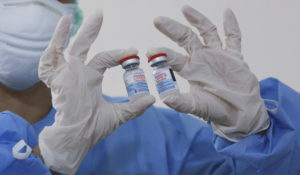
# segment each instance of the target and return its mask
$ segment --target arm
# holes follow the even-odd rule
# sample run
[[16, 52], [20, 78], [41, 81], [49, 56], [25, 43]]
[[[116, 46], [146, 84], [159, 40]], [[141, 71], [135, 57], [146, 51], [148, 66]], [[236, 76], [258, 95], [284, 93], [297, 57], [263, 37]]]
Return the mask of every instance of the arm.
[[189, 93], [173, 95], [163, 100], [167, 105], [176, 110], [181, 112], [193, 114], [205, 120], [209, 121], [215, 134], [213, 141], [214, 147], [218, 153], [227, 156], [232, 159], [233, 163], [231, 165], [233, 172], [239, 174], [255, 174], [259, 173], [264, 174], [299, 174], [298, 160], [299, 154], [299, 116], [300, 112], [296, 106], [299, 104], [299, 94], [284, 87], [285, 91], [291, 93], [284, 93], [274, 84], [266, 89], [262, 86], [262, 92], [273, 92], [272, 98], [277, 97], [276, 101], [279, 103], [278, 112], [274, 113], [267, 112], [264, 102], [260, 94], [260, 87], [257, 79], [244, 61], [241, 52], [241, 36], [237, 21], [231, 10], [226, 11], [224, 18], [224, 26], [226, 37], [226, 46], [223, 48], [215, 26], [205, 17], [194, 9], [187, 6], [183, 8], [184, 16], [190, 23], [200, 31], [205, 43], [201, 42], [198, 37], [191, 29], [168, 18], [164, 17], [157, 18], [154, 23], [158, 30], [186, 49], [187, 55], [181, 54], [166, 48], [153, 48], [148, 51], [148, 56], [163, 52], [168, 54], [168, 62], [175, 71], [181, 76], [189, 81], [190, 89]]
[[270, 78], [260, 82], [261, 92], [262, 97], [266, 100], [266, 105], [269, 110], [270, 122], [271, 122], [270, 126], [265, 135], [252, 135], [236, 143], [228, 141], [216, 135], [213, 141], [216, 149], [219, 153], [227, 155], [236, 160], [235, 170], [239, 175], [246, 171], [250, 174], [254, 174], [258, 172], [262, 174], [299, 174], [300, 170], [298, 161], [300, 156], [300, 116], [299, 118], [300, 111], [299, 107], [300, 101], [300, 94], [276, 79]]

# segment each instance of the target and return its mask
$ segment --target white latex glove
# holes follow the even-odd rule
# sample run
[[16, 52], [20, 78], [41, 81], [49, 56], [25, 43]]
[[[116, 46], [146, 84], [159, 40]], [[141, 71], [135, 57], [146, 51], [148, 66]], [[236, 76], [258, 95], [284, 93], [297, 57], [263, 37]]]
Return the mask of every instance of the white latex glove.
[[41, 58], [39, 69], [39, 78], [51, 89], [53, 106], [56, 110], [55, 121], [53, 125], [44, 129], [39, 136], [39, 146], [46, 165], [51, 169], [57, 172], [68, 174], [74, 174], [88, 151], [96, 144], [110, 134], [121, 124], [141, 115], [146, 109], [154, 103], [155, 99], [149, 95], [136, 100], [132, 103], [110, 104], [102, 97], [102, 84], [103, 74], [106, 68], [119, 65], [119, 61], [123, 58], [128, 56], [137, 54], [137, 49], [117, 50], [99, 53], [86, 65], [84, 64], [90, 47], [96, 38], [100, 29], [102, 22], [102, 13], [96, 13], [88, 18], [79, 32], [73, 44], [69, 48], [65, 58], [63, 53], [65, 48], [65, 44], [68, 39], [70, 20], [68, 17], [63, 17], [59, 23], [49, 46]]
[[269, 125], [269, 118], [263, 100], [260, 95], [259, 83], [255, 75], [250, 71], [241, 54], [241, 36], [239, 27], [236, 18], [231, 10], [227, 10], [224, 15], [224, 28], [226, 36], [226, 47], [223, 49], [216, 27], [204, 16], [194, 9], [189, 6], [185, 6], [182, 10], [185, 17], [190, 24], [198, 29], [203, 39], [205, 44], [203, 44], [195, 33], [188, 27], [166, 17], [159, 17], [155, 19], [154, 24], [158, 30], [177, 43], [187, 51], [188, 55], [184, 55], [173, 51], [167, 48], [152, 48], [148, 50], [147, 56], [163, 53], [167, 53], [167, 61], [178, 74], [189, 82], [191, 90], [187, 93], [169, 96], [164, 101], [168, 106], [180, 112], [190, 113], [200, 117], [207, 121], [211, 121], [212, 127], [216, 134], [229, 140], [236, 142], [252, 134], [258, 133], [267, 129]]

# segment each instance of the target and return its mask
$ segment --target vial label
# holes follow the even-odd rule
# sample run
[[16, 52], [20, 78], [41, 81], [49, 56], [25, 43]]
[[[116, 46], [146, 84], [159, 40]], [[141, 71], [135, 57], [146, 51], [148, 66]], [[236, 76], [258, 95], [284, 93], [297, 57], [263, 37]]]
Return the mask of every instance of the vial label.
[[136, 71], [138, 72], [133, 72], [129, 73], [124, 76], [125, 83], [128, 94], [129, 98], [130, 97], [137, 94], [145, 93], [149, 93], [149, 90], [146, 81], [145, 76], [143, 71]]
[[155, 71], [154, 76], [156, 84], [156, 89], [157, 87], [158, 92], [160, 95], [170, 91], [173, 90], [178, 89], [176, 82], [175, 77], [171, 69], [165, 68], [166, 69], [162, 69]]

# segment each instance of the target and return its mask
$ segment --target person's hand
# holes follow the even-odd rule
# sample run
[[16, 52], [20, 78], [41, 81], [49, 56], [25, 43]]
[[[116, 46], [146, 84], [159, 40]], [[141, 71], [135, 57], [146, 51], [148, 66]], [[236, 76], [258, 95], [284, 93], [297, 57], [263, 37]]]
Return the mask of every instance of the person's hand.
[[241, 54], [241, 36], [239, 27], [235, 16], [231, 10], [227, 10], [224, 15], [224, 28], [226, 37], [226, 47], [222, 48], [222, 43], [217, 33], [217, 28], [207, 18], [191, 7], [185, 6], [182, 10], [185, 17], [190, 24], [198, 29], [203, 39], [204, 45], [200, 40], [196, 34], [188, 27], [166, 17], [159, 17], [155, 19], [154, 24], [158, 30], [177, 43], [187, 51], [188, 55], [184, 55], [167, 48], [149, 48], [147, 55], [148, 57], [159, 53], [166, 53], [168, 63], [178, 74], [189, 82], [190, 86], [190, 91], [186, 93], [171, 95], [164, 100], [165, 104], [179, 112], [190, 113], [200, 117], [207, 121], [211, 121], [212, 127], [216, 134], [229, 140], [235, 142], [241, 140], [249, 135], [258, 133], [267, 129], [269, 125], [269, 118], [263, 100], [260, 95], [259, 83], [255, 75], [250, 71]]
[[69, 47], [67, 52], [64, 55], [65, 46], [69, 36], [70, 20], [68, 17], [64, 17], [60, 20], [49, 46], [41, 58], [39, 69], [39, 78], [51, 89], [53, 106], [56, 110], [55, 121], [53, 125], [45, 128], [39, 136], [39, 146], [45, 163], [49, 168], [61, 173], [74, 174], [85, 156], [88, 150], [115, 130], [121, 124], [141, 115], [147, 108], [153, 104], [155, 100], [152, 96], [148, 95], [129, 103], [112, 104], [107, 102], [102, 95], [102, 82], [104, 71], [108, 68], [119, 65], [119, 61], [125, 57], [138, 54], [136, 49], [116, 50], [98, 53], [86, 66], [84, 63], [87, 58], [87, 54], [91, 45], [96, 38], [100, 29], [102, 22], [102, 13], [94, 13], [84, 24], [80, 30], [73, 44]]

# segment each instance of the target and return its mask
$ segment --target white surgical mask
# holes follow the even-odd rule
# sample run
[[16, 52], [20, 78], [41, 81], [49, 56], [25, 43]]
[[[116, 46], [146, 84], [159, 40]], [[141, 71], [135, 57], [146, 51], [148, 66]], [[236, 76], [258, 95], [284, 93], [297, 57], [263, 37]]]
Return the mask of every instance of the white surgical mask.
[[23, 90], [28, 88], [39, 82], [38, 73], [38, 68], [39, 60], [43, 52], [48, 46], [57, 23], [62, 16], [69, 15], [73, 20], [73, 16], [76, 5], [74, 4], [63, 4], [56, 0], [2, 0], [0, 3], [0, 83], [1, 83], [10, 88], [17, 90]]

